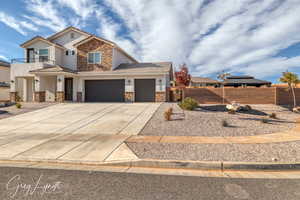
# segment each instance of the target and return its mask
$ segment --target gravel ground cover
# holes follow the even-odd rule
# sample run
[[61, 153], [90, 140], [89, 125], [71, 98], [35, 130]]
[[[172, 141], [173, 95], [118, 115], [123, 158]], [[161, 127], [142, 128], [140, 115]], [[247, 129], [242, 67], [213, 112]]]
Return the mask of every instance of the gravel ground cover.
[[150, 159], [159, 159], [182, 160], [214, 161], [230, 161], [253, 162], [273, 162], [275, 157], [277, 160], [277, 162], [300, 162], [300, 142], [286, 142], [284, 143], [256, 144], [173, 144], [143, 143], [127, 143], [128, 145], [139, 158]]
[[15, 105], [11, 105], [6, 107], [0, 107], [0, 119], [1, 119], [13, 116], [24, 113], [40, 109], [56, 104], [54, 103], [47, 103], [49, 102], [39, 103], [23, 102], [21, 103], [22, 107], [23, 108], [17, 109]]
[[[195, 111], [182, 111], [176, 103], [165, 103], [160, 106], [158, 110], [140, 133], [140, 135], [157, 135], [161, 136], [165, 135], [180, 136], [242, 136], [266, 134], [283, 131], [293, 128], [295, 125], [295, 120], [300, 117], [300, 115], [294, 113], [283, 107], [274, 105], [251, 105], [254, 111], [233, 114], [229, 114], [225, 111], [225, 107], [221, 105], [202, 105]], [[164, 112], [171, 107], [174, 109], [171, 122], [164, 119]], [[272, 113], [276, 113], [278, 119], [271, 119], [267, 116]], [[225, 119], [229, 126], [224, 128], [222, 125], [222, 121]], [[264, 118], [268, 118], [268, 123], [263, 123], [260, 121]]]

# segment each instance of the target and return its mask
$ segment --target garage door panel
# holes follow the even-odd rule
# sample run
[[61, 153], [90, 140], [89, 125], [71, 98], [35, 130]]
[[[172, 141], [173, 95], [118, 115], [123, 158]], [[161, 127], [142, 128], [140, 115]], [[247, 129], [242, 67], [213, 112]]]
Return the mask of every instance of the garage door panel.
[[124, 78], [119, 80], [86, 80], [85, 83], [85, 101], [90, 102], [123, 102], [124, 100], [125, 82]]
[[135, 101], [138, 102], [154, 102], [155, 100], [155, 79], [135, 79]]

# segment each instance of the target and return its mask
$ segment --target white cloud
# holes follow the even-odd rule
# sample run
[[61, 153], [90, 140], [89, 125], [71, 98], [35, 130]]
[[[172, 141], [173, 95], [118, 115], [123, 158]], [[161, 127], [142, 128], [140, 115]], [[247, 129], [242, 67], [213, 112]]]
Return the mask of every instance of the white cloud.
[[96, 7], [96, 4], [94, 0], [57, 0], [59, 4], [60, 4], [67, 7], [71, 8], [74, 12], [84, 20], [90, 16], [94, 11]]
[[36, 31], [38, 30], [35, 26], [30, 23], [25, 21], [21, 21], [14, 18], [15, 17], [10, 16], [3, 12], [0, 12], [0, 21], [7, 25], [8, 26], [14, 29], [18, 32], [23, 35], [27, 35], [27, 31], [29, 30], [32, 31]]
[[52, 0], [45, 1], [41, 0], [26, 0], [26, 8], [32, 15], [28, 16], [27, 14], [25, 17], [32, 20], [34, 23], [40, 26], [44, 26], [49, 28], [53, 30], [53, 31], [57, 31], [61, 30], [67, 26], [68, 24], [62, 14], [64, 14], [58, 10], [58, 4], [57, 4]]
[[9, 60], [6, 56], [2, 55], [0, 55], [0, 59], [2, 60], [9, 61]]
[[[273, 60], [271, 57], [276, 55], [279, 51], [288, 47], [293, 44], [300, 42], [300, 2], [293, 0], [263, 0], [259, 1], [247, 0], [242, 1], [238, 0], [227, 1], [217, 0], [208, 2], [206, 1], [194, 1], [190, 0], [184, 1], [176, 0], [170, 1], [164, 0], [158, 1], [136, 0], [127, 1], [117, 0], [105, 0], [106, 5], [118, 16], [127, 29], [128, 35], [130, 39], [125, 40], [126, 42], [125, 46], [137, 50], [133, 53], [142, 61], [152, 61], [169, 60], [174, 62], [176, 66], [184, 62], [188, 64], [194, 74], [201, 75], [209, 75], [214, 74], [224, 69], [233, 72], [244, 72], [240, 69], [246, 68], [245, 73], [252, 73], [256, 70], [255, 74], [261, 77], [274, 75], [279, 72], [275, 70], [259, 70], [262, 66], [254, 68], [256, 64], [267, 64], [271, 61], [283, 64], [283, 59], [285, 64], [283, 68], [295, 66], [285, 63], [291, 63], [293, 60], [280, 58]], [[110, 25], [105, 27], [101, 26], [99, 33], [106, 37], [117, 40], [121, 37], [115, 34], [118, 22], [109, 19]]]

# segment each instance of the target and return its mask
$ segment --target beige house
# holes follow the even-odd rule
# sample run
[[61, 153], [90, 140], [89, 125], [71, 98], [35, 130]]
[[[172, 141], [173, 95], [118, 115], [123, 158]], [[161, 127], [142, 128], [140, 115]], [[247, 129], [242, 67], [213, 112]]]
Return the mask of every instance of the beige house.
[[160, 101], [166, 101], [168, 97], [167, 93], [170, 83], [173, 79], [172, 63], [168, 62], [146, 63], [140, 63], [117, 45], [113, 42], [83, 31], [73, 27], [69, 27], [47, 38], [37, 36], [26, 42], [21, 45], [24, 50], [24, 58], [20, 59], [14, 59], [11, 66], [11, 72], [10, 77], [11, 87], [10, 92], [12, 101], [19, 97], [24, 101], [35, 101], [39, 102], [48, 101], [107, 102], [130, 102], [139, 101], [143, 102]]
[[10, 73], [10, 63], [9, 63], [5, 61], [1, 61], [0, 59], [0, 101], [5, 101], [9, 100], [9, 91]]
[[204, 77], [192, 77], [190, 82], [190, 86], [195, 87], [218, 87], [220, 86], [220, 82], [216, 80], [210, 78]]

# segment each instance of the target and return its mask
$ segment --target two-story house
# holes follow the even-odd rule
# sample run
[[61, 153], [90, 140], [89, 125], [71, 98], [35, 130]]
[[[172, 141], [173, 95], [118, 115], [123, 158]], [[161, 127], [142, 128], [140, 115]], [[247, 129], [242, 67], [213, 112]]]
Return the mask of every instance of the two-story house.
[[83, 31], [73, 27], [69, 27], [47, 38], [37, 36], [26, 42], [21, 45], [24, 50], [24, 59], [12, 59], [10, 79], [10, 93], [11, 101], [15, 101], [20, 98], [23, 101], [34, 101], [38, 102], [49, 101], [56, 101], [61, 102], [65, 101], [90, 102], [157, 102], [166, 101], [168, 97], [167, 93], [170, 82], [173, 78], [172, 63], [168, 62], [154, 63], [140, 63], [113, 42]]

